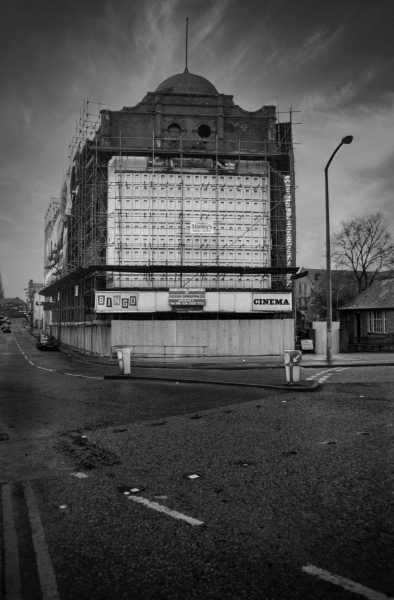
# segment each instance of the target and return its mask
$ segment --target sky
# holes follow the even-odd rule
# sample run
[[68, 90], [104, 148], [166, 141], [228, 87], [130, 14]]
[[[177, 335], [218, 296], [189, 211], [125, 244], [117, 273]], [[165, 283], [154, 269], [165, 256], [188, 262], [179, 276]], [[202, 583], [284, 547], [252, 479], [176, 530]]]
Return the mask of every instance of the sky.
[[58, 197], [64, 171], [67, 167], [69, 144], [85, 101], [89, 98], [93, 113], [101, 107], [115, 110], [134, 105], [167, 78], [185, 69], [185, 21], [189, 18], [188, 71], [206, 77], [221, 93], [233, 95], [235, 104], [250, 112], [271, 104], [279, 107], [281, 121], [288, 121], [290, 107], [293, 112], [296, 172], [297, 267], [325, 268], [325, 225], [324, 166], [344, 135], [354, 135], [354, 143], [341, 147], [330, 167], [330, 229], [337, 232], [342, 221], [380, 210], [386, 214], [388, 226], [394, 231], [393, 185], [394, 181], [394, 57], [392, 37], [394, 2], [390, 0], [193, 0], [14, 0], [2, 4], [0, 28], [0, 104], [3, 121], [0, 143], [0, 268], [5, 296], [25, 298], [28, 281], [43, 282], [44, 216], [51, 197]]

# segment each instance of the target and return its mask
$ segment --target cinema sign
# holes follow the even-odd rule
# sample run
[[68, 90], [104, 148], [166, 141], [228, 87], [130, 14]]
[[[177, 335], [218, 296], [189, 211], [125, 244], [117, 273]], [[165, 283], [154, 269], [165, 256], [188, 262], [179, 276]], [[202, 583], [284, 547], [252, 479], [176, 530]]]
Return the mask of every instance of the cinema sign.
[[267, 312], [292, 312], [292, 296], [290, 292], [265, 292], [263, 293], [255, 293], [252, 297], [252, 309], [256, 311]]

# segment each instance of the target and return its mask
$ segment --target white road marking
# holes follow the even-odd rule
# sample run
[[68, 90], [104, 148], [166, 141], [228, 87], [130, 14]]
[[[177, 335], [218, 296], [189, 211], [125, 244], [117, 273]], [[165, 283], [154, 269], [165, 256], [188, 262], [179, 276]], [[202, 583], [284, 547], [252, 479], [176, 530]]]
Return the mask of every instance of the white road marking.
[[[27, 356], [23, 351], [16, 340], [15, 340], [19, 349], [28, 362], [33, 366], [35, 366], [40, 369], [45, 370], [52, 372], [54, 372], [54, 370], [52, 369], [41, 367], [35, 364], [29, 360]], [[64, 375], [72, 376], [77, 377], [94, 379], [98, 379], [100, 380], [104, 378], [102, 377], [96, 376], [92, 376], [80, 375], [76, 374], [64, 373]]]
[[340, 371], [342, 371], [347, 369], [350, 367], [342, 367], [344, 368], [336, 367], [338, 368], [333, 368], [317, 372], [318, 373], [316, 373], [305, 379], [308, 381], [312, 381], [311, 380], [317, 379], [319, 383], [322, 383], [332, 375]]
[[0, 556], [3, 560], [1, 561], [4, 565], [5, 600], [23, 600], [21, 588], [21, 584], [19, 558], [18, 546], [15, 528], [15, 522], [12, 503], [11, 488], [11, 484], [4, 484], [2, 488], [3, 535], [4, 558]]
[[87, 376], [78, 374], [64, 373], [64, 375], [72, 376], [77, 377], [85, 378], [98, 379], [103, 379], [103, 377], [91, 376]]
[[42, 600], [60, 600], [57, 587], [57, 583], [50, 556], [44, 532], [35, 498], [34, 492], [29, 480], [23, 484], [25, 496], [31, 527], [33, 543], [36, 555], [38, 573], [39, 577], [42, 595]]
[[311, 575], [318, 577], [335, 585], [340, 586], [345, 589], [352, 592], [363, 596], [369, 600], [394, 600], [394, 599], [389, 597], [384, 594], [375, 591], [360, 584], [338, 575], [332, 574], [329, 572], [311, 565], [308, 565], [302, 568], [303, 571]]
[[177, 511], [172, 510], [166, 507], [155, 502], [150, 501], [142, 497], [136, 496], [128, 496], [127, 499], [144, 505], [156, 511], [164, 513], [177, 519], [183, 520], [194, 526], [202, 525], [203, 522], [183, 514]]

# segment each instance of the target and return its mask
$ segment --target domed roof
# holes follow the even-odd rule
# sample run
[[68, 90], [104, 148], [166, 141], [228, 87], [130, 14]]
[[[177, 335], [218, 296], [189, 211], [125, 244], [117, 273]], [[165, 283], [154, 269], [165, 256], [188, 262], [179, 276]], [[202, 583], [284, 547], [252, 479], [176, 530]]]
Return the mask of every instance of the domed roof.
[[172, 76], [168, 78], [159, 85], [155, 91], [158, 92], [170, 93], [193, 94], [218, 95], [218, 92], [214, 86], [204, 77], [190, 73], [186, 68], [183, 73]]

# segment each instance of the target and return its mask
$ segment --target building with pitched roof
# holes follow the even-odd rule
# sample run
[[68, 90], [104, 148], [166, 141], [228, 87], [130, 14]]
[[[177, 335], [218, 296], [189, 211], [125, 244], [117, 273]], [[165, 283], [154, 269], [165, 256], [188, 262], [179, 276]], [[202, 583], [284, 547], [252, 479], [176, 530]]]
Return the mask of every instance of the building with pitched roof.
[[26, 312], [26, 303], [18, 297], [11, 298], [6, 298], [0, 299], [0, 315], [11, 319], [14, 318], [23, 318]]
[[394, 276], [386, 279], [378, 279], [366, 290], [356, 297], [354, 301], [339, 309], [340, 313], [340, 351], [394, 351]]

